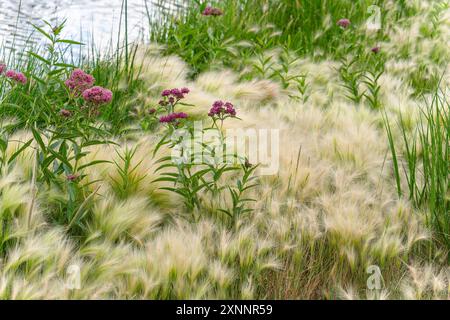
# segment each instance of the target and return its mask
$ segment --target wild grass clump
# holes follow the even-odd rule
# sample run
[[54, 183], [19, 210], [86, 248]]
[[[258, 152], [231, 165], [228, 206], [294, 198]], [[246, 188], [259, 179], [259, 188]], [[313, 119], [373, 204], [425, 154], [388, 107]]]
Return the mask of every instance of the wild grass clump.
[[[401, 117], [398, 122], [403, 138], [402, 144], [396, 143], [392, 133], [391, 125], [387, 119], [385, 120], [388, 135], [399, 197], [406, 194], [416, 206], [426, 210], [426, 222], [436, 230], [436, 235], [449, 249], [450, 203], [450, 168], [449, 164], [450, 154], [450, 106], [447, 100], [448, 93], [444, 91], [438, 91], [426, 101], [426, 106], [421, 109], [421, 116], [417, 128], [411, 132], [406, 126]], [[402, 178], [406, 178], [407, 187], [403, 189]]]

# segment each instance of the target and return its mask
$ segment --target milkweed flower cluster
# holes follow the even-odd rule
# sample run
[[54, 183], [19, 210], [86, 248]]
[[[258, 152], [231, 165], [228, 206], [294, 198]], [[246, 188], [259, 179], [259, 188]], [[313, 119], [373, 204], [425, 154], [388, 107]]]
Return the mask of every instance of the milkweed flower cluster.
[[379, 46], [376, 46], [372, 48], [371, 51], [375, 54], [379, 53], [381, 49]]
[[163, 106], [167, 105], [169, 103], [174, 104], [175, 102], [180, 100], [184, 98], [191, 91], [187, 88], [183, 88], [177, 89], [179, 88], [175, 88], [171, 89], [167, 89], [162, 91], [161, 95], [164, 99], [165, 100], [161, 100], [159, 104]]
[[172, 89], [167, 89], [162, 91], [161, 95], [163, 99], [159, 101], [159, 105], [167, 108], [169, 112], [174, 112], [174, 108], [175, 106], [180, 100], [185, 98], [185, 96], [191, 91], [187, 88], [174, 88]]
[[183, 112], [175, 113], [176, 112], [163, 116], [160, 117], [159, 120], [160, 123], [175, 123], [180, 119], [185, 119], [189, 116], [185, 113]]
[[349, 19], [343, 18], [345, 19], [341, 19], [337, 21], [337, 25], [343, 28], [344, 29], [345, 29], [350, 26], [351, 23]]
[[222, 10], [218, 8], [214, 8], [210, 6], [207, 6], [202, 13], [202, 15], [207, 16], [219, 16], [223, 15], [223, 11]]
[[[87, 73], [80, 69], [75, 69], [71, 74], [69, 78], [64, 82], [71, 94], [75, 97], [81, 96], [88, 106], [81, 107], [84, 109], [89, 108], [89, 115], [98, 115], [100, 111], [96, 108], [112, 101], [113, 95], [111, 91], [102, 87], [98, 86], [93, 86], [95, 82], [95, 78], [91, 75]], [[59, 114], [64, 117], [70, 117], [71, 115], [70, 111], [62, 109]]]
[[208, 114], [208, 116], [212, 117], [216, 117], [220, 119], [224, 119], [227, 117], [235, 117], [237, 113], [232, 103], [228, 102], [219, 101], [215, 101], [212, 106]]
[[65, 82], [65, 84], [70, 90], [74, 95], [78, 96], [84, 92], [86, 90], [90, 88], [94, 85], [95, 79], [92, 75], [86, 73], [82, 70], [78, 69], [75, 69], [70, 76]]
[[82, 95], [84, 100], [89, 103], [95, 106], [97, 106], [109, 103], [112, 99], [112, 93], [110, 90], [97, 86], [96, 86], [89, 89], [83, 91]]
[[[189, 116], [183, 112], [175, 112], [175, 107], [180, 100], [184, 98], [190, 91], [189, 89], [184, 87], [185, 88], [176, 88], [163, 90], [161, 94], [163, 98], [159, 103], [160, 106], [164, 107], [168, 114], [164, 115], [159, 118], [159, 123], [164, 123], [173, 124], [177, 126], [180, 124], [180, 119], [185, 119]], [[155, 109], [151, 114], [157, 113]]]
[[27, 83], [27, 78], [23, 73], [14, 71], [15, 70], [8, 70], [5, 74], [6, 77], [18, 83], [25, 84]]
[[71, 112], [69, 110], [65, 109], [61, 109], [59, 113], [60, 113], [61, 116], [67, 118], [71, 116]]
[[27, 78], [23, 73], [14, 71], [15, 70], [7, 70], [7, 65], [2, 62], [0, 62], [0, 75], [4, 74], [6, 77], [18, 83], [25, 84], [27, 83]]

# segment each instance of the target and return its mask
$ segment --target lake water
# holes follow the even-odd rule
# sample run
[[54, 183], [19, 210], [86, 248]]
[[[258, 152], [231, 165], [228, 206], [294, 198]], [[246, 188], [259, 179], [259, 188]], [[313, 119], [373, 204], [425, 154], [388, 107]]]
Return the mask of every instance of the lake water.
[[5, 51], [9, 48], [21, 48], [26, 44], [39, 44], [41, 40], [38, 33], [33, 31], [31, 23], [42, 26], [42, 18], [56, 25], [67, 18], [66, 27], [63, 33], [64, 37], [87, 43], [95, 43], [97, 49], [117, 43], [118, 35], [125, 33], [125, 9], [127, 13], [128, 41], [148, 41], [149, 20], [156, 20], [169, 14], [181, 14], [185, 5], [186, 0], [0, 0], [0, 45]]

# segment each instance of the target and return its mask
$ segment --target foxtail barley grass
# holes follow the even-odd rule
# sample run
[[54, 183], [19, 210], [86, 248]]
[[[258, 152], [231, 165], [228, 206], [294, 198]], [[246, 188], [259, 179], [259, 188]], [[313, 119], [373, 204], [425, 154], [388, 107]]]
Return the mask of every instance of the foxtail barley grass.
[[[383, 29], [368, 35], [365, 26], [369, 1], [285, 1], [225, 0], [209, 4], [223, 13], [202, 15], [207, 5], [202, 1], [190, 2], [185, 16], [164, 15], [159, 22], [149, 15], [154, 43], [145, 46], [125, 43], [106, 55], [97, 52], [93, 44], [84, 60], [62, 54], [71, 41], [56, 44], [58, 33], [42, 24], [53, 45], [50, 53], [44, 49], [25, 51], [24, 59], [5, 60], [6, 67], [28, 77], [25, 85], [0, 75], [0, 299], [449, 299], [449, 106], [448, 99], [450, 50], [446, 44], [450, 35], [448, 2], [420, 1], [380, 1]], [[280, 146], [279, 169], [275, 175], [259, 176], [259, 168], [245, 163], [231, 174], [217, 174], [217, 167], [201, 174], [195, 165], [184, 176], [162, 161], [171, 155], [171, 143], [161, 143], [170, 128], [189, 125], [192, 120], [201, 121], [205, 128], [215, 120], [221, 129], [279, 129]], [[71, 90], [82, 84], [102, 86], [84, 97]], [[94, 77], [95, 83], [75, 77], [66, 83], [75, 67]], [[380, 270], [379, 288], [369, 286], [369, 270]], [[258, 183], [244, 192], [245, 185], [255, 175]], [[180, 176], [186, 178], [184, 186], [176, 183]], [[123, 0], [123, 14], [128, 5]]]

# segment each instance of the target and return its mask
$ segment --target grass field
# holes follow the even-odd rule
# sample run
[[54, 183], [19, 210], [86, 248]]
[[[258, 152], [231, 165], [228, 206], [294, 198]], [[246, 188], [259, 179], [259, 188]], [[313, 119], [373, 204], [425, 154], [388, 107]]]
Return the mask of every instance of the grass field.
[[[0, 299], [450, 299], [450, 196], [450, 46], [450, 3], [446, 1], [359, 1], [226, 0], [209, 2], [214, 10], [201, 1], [191, 1], [184, 15], [149, 18], [151, 44], [126, 44], [109, 56], [96, 54], [94, 48], [79, 62], [69, 52], [82, 44], [61, 37], [64, 25], [55, 26], [44, 22], [37, 29], [48, 45], [40, 49], [23, 48], [23, 59], [5, 59], [0, 68]], [[220, 162], [218, 154], [229, 144], [228, 135], [241, 129], [259, 133], [270, 130], [278, 135], [268, 144], [277, 170], [265, 175], [264, 163], [252, 159], [251, 149], [265, 146], [250, 137], [244, 150], [233, 150], [233, 162]], [[207, 135], [212, 132], [218, 134], [198, 146], [208, 160], [194, 161], [197, 154], [179, 148], [182, 135]]]

